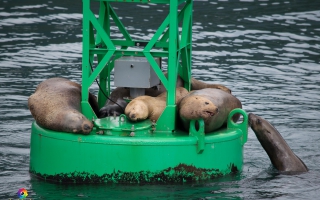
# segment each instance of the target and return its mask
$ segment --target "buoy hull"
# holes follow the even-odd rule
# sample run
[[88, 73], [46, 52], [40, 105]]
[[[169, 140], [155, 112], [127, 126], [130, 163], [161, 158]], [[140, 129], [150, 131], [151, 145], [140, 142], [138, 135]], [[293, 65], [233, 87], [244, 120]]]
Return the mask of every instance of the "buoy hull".
[[30, 155], [30, 172], [35, 175], [49, 181], [84, 183], [108, 182], [119, 183], [161, 183], [184, 182], [208, 180], [220, 176], [234, 172], [241, 171], [243, 163], [243, 143], [244, 134], [241, 129], [231, 128], [222, 129], [214, 133], [207, 134], [204, 138], [203, 150], [201, 152], [197, 151], [199, 138], [179, 131], [173, 136], [160, 137], [156, 136], [152, 137], [141, 137], [98, 135], [94, 131], [88, 135], [83, 135], [68, 133], [57, 132], [45, 129], [34, 122], [32, 125]]

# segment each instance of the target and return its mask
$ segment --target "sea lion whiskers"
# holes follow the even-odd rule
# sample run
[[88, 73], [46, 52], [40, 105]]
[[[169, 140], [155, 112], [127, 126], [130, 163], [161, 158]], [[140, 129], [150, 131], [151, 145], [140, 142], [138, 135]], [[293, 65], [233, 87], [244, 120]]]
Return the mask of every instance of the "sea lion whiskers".
[[213, 112], [209, 110], [207, 110], [203, 111], [203, 112], [211, 117], [212, 117], [218, 113], [219, 113], [219, 109], [217, 107], [214, 112]]

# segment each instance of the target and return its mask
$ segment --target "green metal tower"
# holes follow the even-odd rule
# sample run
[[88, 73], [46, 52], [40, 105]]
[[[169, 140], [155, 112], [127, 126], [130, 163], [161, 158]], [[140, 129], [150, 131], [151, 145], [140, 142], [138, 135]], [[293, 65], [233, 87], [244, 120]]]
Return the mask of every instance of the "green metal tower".
[[[103, 91], [99, 91], [98, 98], [99, 106], [102, 107], [107, 99], [101, 93], [110, 94], [110, 74], [114, 67], [115, 60], [123, 56], [137, 56], [146, 58], [168, 92], [167, 99], [167, 104], [163, 113], [157, 121], [157, 132], [172, 132], [175, 128], [175, 115], [176, 111], [175, 98], [175, 92], [177, 77], [178, 73], [185, 82], [185, 88], [190, 91], [191, 69], [192, 26], [192, 10], [193, 4], [192, 0], [135, 0], [129, 1], [123, 0], [122, 3], [143, 3], [168, 4], [169, 8], [169, 12], [157, 30], [149, 41], [139, 40], [132, 39], [129, 33], [126, 29], [113, 8], [110, 2], [121, 2], [117, 0], [99, 0], [100, 6], [99, 13], [97, 18], [91, 9], [91, 0], [83, 0], [83, 49], [82, 72], [82, 100], [81, 104], [83, 114], [89, 119], [96, 119], [97, 117], [94, 113], [88, 102], [88, 94], [89, 88], [93, 83], [96, 78], [99, 78]], [[159, 65], [154, 60], [155, 57], [167, 58], [168, 62], [168, 77], [166, 78], [161, 70]], [[111, 38], [111, 31], [110, 29], [111, 19], [123, 35], [123, 39], [115, 39]], [[98, 64], [92, 72], [91, 67], [95, 55], [97, 56]], [[179, 12], [178, 5], [183, 4], [182, 8]], [[129, 48], [134, 46], [134, 50]]]

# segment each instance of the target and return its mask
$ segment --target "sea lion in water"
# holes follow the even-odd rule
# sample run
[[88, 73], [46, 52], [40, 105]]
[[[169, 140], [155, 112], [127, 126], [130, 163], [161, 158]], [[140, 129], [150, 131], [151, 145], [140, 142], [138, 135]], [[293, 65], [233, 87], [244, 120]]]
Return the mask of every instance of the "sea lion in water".
[[[106, 117], [114, 114], [119, 115], [124, 113], [122, 112], [125, 108], [125, 104], [121, 104], [117, 105], [116, 103], [119, 99], [123, 100], [124, 97], [129, 97], [130, 95], [130, 88], [119, 87], [115, 89], [114, 89], [110, 95], [109, 99], [107, 100], [105, 105], [100, 109], [99, 114], [98, 113], [99, 118]], [[220, 89], [226, 92], [231, 94], [231, 90], [228, 88], [222, 85], [218, 84], [208, 84], [204, 82], [194, 79], [196, 78], [191, 78], [191, 90], [198, 90], [206, 88], [215, 88]], [[145, 89], [145, 95], [148, 96], [155, 97], [167, 91], [161, 83], [158, 87], [149, 88]], [[183, 79], [179, 76], [178, 75], [177, 80], [176, 87], [183, 87], [184, 83]], [[167, 77], [167, 73], [165, 73], [166, 78]]]
[[[205, 132], [208, 133], [220, 128], [222, 126], [227, 123], [227, 119], [229, 114], [233, 109], [238, 108], [242, 108], [241, 102], [235, 97], [229, 93], [219, 89], [209, 88], [204, 89], [192, 91], [181, 100], [178, 106], [180, 120], [186, 130], [189, 130], [190, 120], [203, 119], [205, 124]], [[235, 123], [239, 119], [240, 115], [236, 113], [232, 118]]]
[[[31, 95], [28, 100], [28, 106], [30, 110], [32, 115], [35, 119], [38, 124], [43, 127], [51, 130], [65, 132], [78, 133], [89, 134], [93, 127], [93, 123], [89, 120], [80, 112], [81, 92], [81, 86], [77, 83], [76, 83], [64, 78], [50, 78], [40, 83], [37, 87], [34, 94]], [[95, 96], [89, 93], [89, 102], [92, 107], [97, 114], [98, 111], [98, 106], [97, 101]]]
[[256, 135], [260, 143], [267, 153], [274, 167], [281, 172], [292, 174], [303, 172], [307, 172], [308, 170], [307, 166], [304, 163], [298, 156], [296, 156], [278, 131], [266, 120], [254, 114], [250, 113], [249, 116], [249, 124], [252, 129]]
[[[166, 102], [167, 92], [165, 92], [156, 97], [146, 96], [147, 95], [137, 97], [130, 102], [127, 106], [125, 110], [125, 113], [128, 118], [133, 121], [138, 121], [143, 120], [148, 118], [152, 121], [157, 121], [160, 116], [165, 108], [166, 106]], [[188, 92], [185, 88], [179, 86], [176, 90], [176, 105], [186, 94], [187, 96]]]

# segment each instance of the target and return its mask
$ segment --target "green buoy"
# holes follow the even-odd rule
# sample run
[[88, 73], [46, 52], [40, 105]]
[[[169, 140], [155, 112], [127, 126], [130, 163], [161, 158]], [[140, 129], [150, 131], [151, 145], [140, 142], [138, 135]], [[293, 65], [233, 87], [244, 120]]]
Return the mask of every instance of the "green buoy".
[[[110, 2], [135, 3], [150, 3], [149, 0], [120, 1], [116, 0], [97, 0], [100, 5], [99, 13], [95, 15], [89, 6], [93, 3], [89, 0], [83, 0], [83, 33], [82, 88], [81, 110], [84, 115], [94, 123], [93, 131], [88, 135], [57, 132], [39, 127], [36, 122], [32, 123], [30, 154], [30, 172], [46, 180], [61, 182], [90, 183], [104, 182], [121, 183], [179, 183], [183, 182], [207, 180], [233, 172], [242, 171], [243, 159], [243, 146], [247, 140], [248, 126], [248, 115], [241, 109], [235, 109], [229, 114], [227, 126], [211, 133], [204, 133], [204, 124], [202, 119], [191, 121], [189, 132], [180, 130], [176, 125], [176, 109], [175, 100], [176, 84], [178, 75], [183, 79], [185, 88], [190, 91], [191, 85], [192, 12], [193, 0], [156, 0], [151, 2], [155, 4], [168, 4], [169, 12], [167, 16], [149, 41], [133, 40], [112, 7]], [[130, 122], [124, 114], [118, 117], [97, 118], [88, 101], [88, 92], [95, 79], [99, 80], [101, 87], [98, 94], [98, 102], [101, 109], [110, 94], [110, 78], [116, 62], [124, 57], [137, 57], [145, 59], [150, 65], [151, 70], [146, 70], [151, 76], [155, 74], [167, 91], [167, 97], [166, 108], [155, 124], [148, 120], [140, 122]], [[110, 24], [111, 18], [123, 36], [123, 40], [110, 38]], [[168, 77], [164, 76], [160, 65], [161, 59], [166, 57]], [[243, 117], [242, 123], [235, 123], [230, 119], [237, 112]], [[91, 68], [95, 57], [97, 62], [95, 69]], [[178, 8], [179, 4], [183, 4], [182, 9]]]
[[[172, 134], [166, 135], [158, 135], [152, 131], [152, 123], [145, 121], [141, 123], [134, 124], [126, 119], [122, 121], [124, 117], [109, 117], [103, 120], [112, 121], [113, 126], [96, 129], [89, 135], [83, 135], [57, 132], [41, 128], [34, 122], [32, 126], [30, 161], [30, 172], [49, 181], [84, 183], [110, 182], [115, 183], [177, 183], [209, 180], [219, 176], [242, 170], [243, 160], [243, 146], [247, 139], [248, 119], [247, 114], [241, 109], [235, 109], [230, 114], [227, 128], [221, 129], [213, 133], [204, 134], [203, 120], [199, 120], [200, 127], [197, 131], [194, 126], [189, 127], [191, 132], [187, 133], [179, 130]], [[229, 120], [234, 113], [240, 113], [243, 117], [243, 121], [240, 125]], [[135, 128], [131, 130], [133, 124]]]

